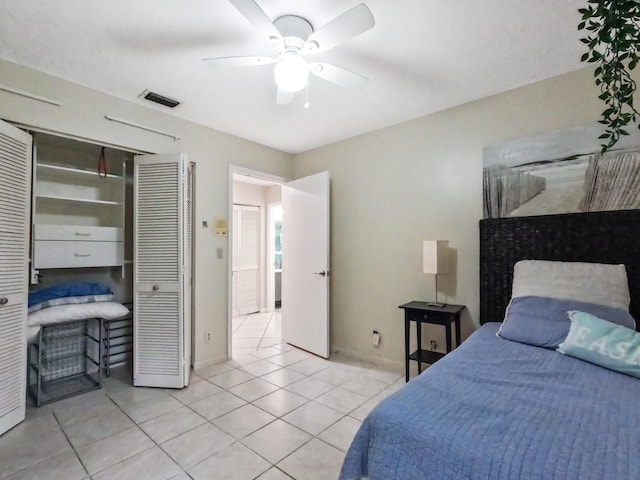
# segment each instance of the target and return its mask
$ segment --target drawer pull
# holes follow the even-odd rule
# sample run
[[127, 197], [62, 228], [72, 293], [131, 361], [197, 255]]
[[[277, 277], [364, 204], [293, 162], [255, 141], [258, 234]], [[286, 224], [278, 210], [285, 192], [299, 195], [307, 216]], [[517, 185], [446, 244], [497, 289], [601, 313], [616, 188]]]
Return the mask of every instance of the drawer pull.
[[8, 298], [5, 297], [0, 299], [0, 306], [3, 306], [7, 304], [8, 302]]
[[77, 257], [89, 257], [92, 255], [89, 253], [84, 254], [76, 253], [75, 253], [74, 256]]
[[91, 233], [75, 232], [75, 235], [78, 236], [87, 237], [92, 235]]
[[157, 291], [159, 290], [159, 286], [157, 285], [153, 285], [152, 289], [153, 291]]

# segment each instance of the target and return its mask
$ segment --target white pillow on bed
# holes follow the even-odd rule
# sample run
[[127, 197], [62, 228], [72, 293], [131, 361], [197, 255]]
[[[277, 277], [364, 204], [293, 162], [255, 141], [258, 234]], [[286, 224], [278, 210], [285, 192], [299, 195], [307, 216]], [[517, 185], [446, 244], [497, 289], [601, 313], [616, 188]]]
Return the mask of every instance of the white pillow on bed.
[[617, 265], [575, 262], [560, 262], [536, 260], [525, 260], [515, 263], [512, 290], [512, 298], [531, 296], [570, 300], [602, 305], [629, 311], [630, 297], [626, 269], [624, 265]]
[[115, 319], [123, 316], [129, 313], [128, 309], [118, 302], [99, 302], [95, 303], [73, 304], [56, 306], [42, 309], [28, 315], [28, 326], [32, 327], [54, 323], [92, 318]]

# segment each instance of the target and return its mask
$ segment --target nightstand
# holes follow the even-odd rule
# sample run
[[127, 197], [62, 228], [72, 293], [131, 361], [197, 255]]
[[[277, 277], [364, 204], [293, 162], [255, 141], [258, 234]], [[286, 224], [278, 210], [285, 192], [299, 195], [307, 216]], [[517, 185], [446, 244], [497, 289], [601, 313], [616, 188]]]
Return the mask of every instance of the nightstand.
[[[452, 352], [452, 330], [451, 325], [455, 322], [455, 331], [456, 347], [460, 345], [460, 313], [467, 307], [460, 305], [447, 304], [441, 307], [431, 305], [427, 302], [413, 301], [399, 306], [399, 308], [404, 309], [405, 317], [405, 359], [406, 381], [409, 382], [409, 361], [413, 360], [418, 362], [418, 372], [421, 373], [422, 369], [422, 363], [432, 364], [446, 355], [444, 353], [427, 350], [422, 349], [421, 327], [423, 323], [426, 323], [445, 326], [446, 334], [447, 353]], [[409, 353], [410, 343], [410, 321], [416, 322], [417, 344], [417, 350], [411, 354]]]

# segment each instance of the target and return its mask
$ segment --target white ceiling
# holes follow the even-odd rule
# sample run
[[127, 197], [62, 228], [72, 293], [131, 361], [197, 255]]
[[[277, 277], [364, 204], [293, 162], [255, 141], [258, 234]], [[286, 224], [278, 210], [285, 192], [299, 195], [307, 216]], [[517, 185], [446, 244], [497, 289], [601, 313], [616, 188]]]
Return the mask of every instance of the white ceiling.
[[[291, 153], [296, 153], [578, 69], [582, 48], [576, 28], [579, 18], [577, 11], [587, 0], [364, 0], [375, 17], [376, 27], [360, 36], [314, 58], [358, 72], [371, 80], [363, 91], [350, 92], [313, 76], [310, 80], [310, 108], [303, 108], [304, 94], [299, 94], [292, 105], [276, 106], [272, 65], [220, 71], [207, 68], [201, 62], [202, 58], [238, 55], [272, 55], [271, 47], [227, 0], [19, 0], [0, 0], [0, 57], [145, 105], [151, 105], [137, 96], [147, 88], [183, 101], [171, 114]], [[362, 0], [257, 0], [272, 20], [286, 13], [305, 17], [317, 28]]]

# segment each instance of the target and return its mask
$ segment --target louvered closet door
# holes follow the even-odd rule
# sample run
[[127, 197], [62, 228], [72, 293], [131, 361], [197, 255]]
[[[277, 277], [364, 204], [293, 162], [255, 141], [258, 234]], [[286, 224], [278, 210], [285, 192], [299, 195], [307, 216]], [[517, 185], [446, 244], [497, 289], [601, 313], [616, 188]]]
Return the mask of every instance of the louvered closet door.
[[3, 122], [0, 122], [0, 327], [0, 435], [25, 419], [26, 371], [26, 327], [28, 283], [28, 240], [29, 236], [32, 140], [31, 136]]
[[238, 315], [243, 315], [258, 312], [260, 301], [260, 207], [254, 206], [234, 205], [234, 256], [235, 266], [233, 287], [235, 287], [234, 296], [236, 297]]
[[[190, 330], [184, 327], [190, 320], [190, 289], [186, 282], [190, 283], [190, 254], [189, 211], [191, 201], [187, 202], [188, 164], [184, 155], [136, 156], [134, 173], [135, 185], [134, 222], [134, 268], [135, 282], [134, 305], [134, 386], [181, 388], [188, 383], [188, 376], [190, 345]], [[184, 308], [188, 302], [189, 309]]]
[[259, 236], [260, 230], [260, 211], [259, 207], [250, 207], [241, 207], [240, 224], [240, 261], [239, 268], [241, 272], [240, 281], [240, 298], [239, 311], [240, 315], [252, 313], [259, 311], [260, 295], [260, 240]]

